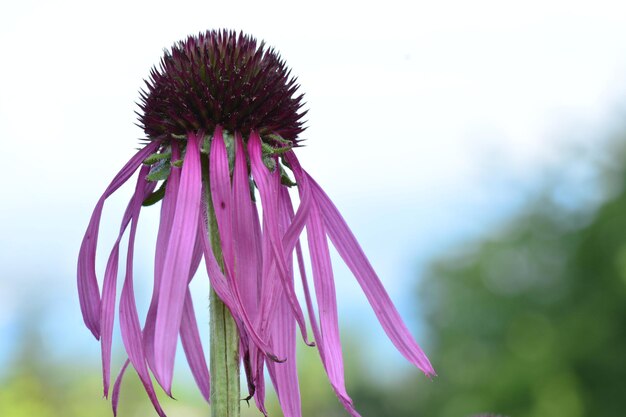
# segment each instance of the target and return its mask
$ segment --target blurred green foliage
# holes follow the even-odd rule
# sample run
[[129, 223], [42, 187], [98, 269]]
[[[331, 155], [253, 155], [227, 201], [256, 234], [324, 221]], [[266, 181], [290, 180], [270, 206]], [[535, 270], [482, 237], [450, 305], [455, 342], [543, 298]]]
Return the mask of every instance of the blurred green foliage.
[[[617, 163], [603, 168], [606, 183], [613, 186], [613, 194], [595, 210], [585, 207], [568, 208], [555, 202], [550, 192], [536, 198], [496, 232], [462, 247], [459, 253], [446, 256], [434, 263], [419, 289], [419, 299], [426, 311], [426, 320], [430, 330], [428, 351], [439, 375], [431, 384], [410, 377], [383, 392], [374, 392], [366, 385], [358, 385], [354, 398], [365, 416], [391, 416], [460, 417], [489, 412], [515, 417], [612, 417], [626, 415], [626, 391], [626, 200], [624, 158], [620, 158]], [[617, 151], [616, 158], [625, 154]]]

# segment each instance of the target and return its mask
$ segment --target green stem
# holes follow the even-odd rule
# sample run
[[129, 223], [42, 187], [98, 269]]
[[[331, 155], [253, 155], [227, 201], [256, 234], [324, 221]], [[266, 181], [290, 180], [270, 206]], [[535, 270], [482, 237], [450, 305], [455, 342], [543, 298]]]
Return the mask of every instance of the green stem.
[[[239, 337], [236, 325], [229, 310], [212, 288], [210, 294], [210, 362], [211, 384], [211, 417], [240, 417], [240, 380], [239, 357]], [[208, 181], [205, 180], [205, 195], [207, 199], [209, 235], [212, 247], [217, 260], [223, 270], [223, 257], [215, 214], [210, 196]]]

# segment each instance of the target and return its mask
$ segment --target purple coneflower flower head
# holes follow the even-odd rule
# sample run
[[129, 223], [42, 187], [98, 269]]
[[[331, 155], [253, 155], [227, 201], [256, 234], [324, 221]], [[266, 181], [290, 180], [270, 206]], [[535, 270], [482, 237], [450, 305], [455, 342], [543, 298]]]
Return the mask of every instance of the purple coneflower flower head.
[[[78, 264], [78, 290], [84, 323], [101, 343], [105, 397], [111, 394], [115, 411], [122, 377], [129, 364], [136, 370], [157, 412], [163, 416], [150, 375], [170, 396], [177, 341], [179, 337], [188, 363], [202, 395], [209, 401], [210, 378], [188, 286], [203, 259], [212, 287], [231, 312], [240, 337], [240, 354], [248, 381], [249, 393], [264, 414], [264, 371], [266, 367], [286, 417], [301, 416], [295, 351], [298, 332], [307, 344], [316, 347], [333, 389], [350, 415], [359, 416], [345, 388], [343, 362], [338, 323], [336, 294], [328, 243], [329, 239], [360, 285], [388, 337], [403, 356], [429, 376], [435, 372], [400, 317], [391, 300], [342, 216], [318, 183], [301, 166], [295, 153], [303, 127], [302, 95], [297, 95], [298, 84], [276, 52], [250, 37], [227, 31], [208, 31], [175, 44], [152, 72], [142, 96], [140, 123], [146, 134], [146, 142], [113, 179], [95, 207], [80, 249]], [[143, 322], [138, 316], [133, 285], [133, 258], [135, 234], [141, 208], [161, 201], [154, 265], [154, 284], [150, 306]], [[100, 289], [95, 267], [98, 232], [104, 201], [138, 171], [135, 190], [122, 219], [119, 236], [110, 253]], [[119, 244], [130, 225], [125, 274], [119, 299], [119, 317], [122, 339], [128, 358], [112, 389], [110, 380], [112, 333], [115, 313]], [[300, 241], [306, 227], [313, 284], [310, 288]], [[209, 224], [219, 233], [220, 255], [209, 240]], [[295, 277], [299, 276], [304, 295], [304, 310], [295, 292]], [[312, 339], [307, 333], [305, 310], [312, 330]], [[291, 197], [297, 191], [298, 205]]]

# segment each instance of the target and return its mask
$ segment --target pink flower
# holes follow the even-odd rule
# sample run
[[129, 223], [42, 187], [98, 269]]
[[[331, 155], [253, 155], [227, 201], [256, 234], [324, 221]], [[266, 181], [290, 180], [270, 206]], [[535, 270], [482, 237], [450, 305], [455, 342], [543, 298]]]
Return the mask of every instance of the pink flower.
[[[128, 358], [114, 385], [112, 396], [115, 411], [121, 379], [129, 363], [135, 368], [157, 412], [164, 416], [150, 378], [151, 372], [164, 390], [170, 395], [176, 346], [179, 335], [192, 373], [202, 394], [209, 401], [210, 379], [188, 286], [203, 258], [212, 286], [233, 315], [240, 337], [241, 355], [251, 394], [260, 410], [264, 412], [264, 369], [266, 365], [286, 417], [301, 416], [295, 352], [297, 328], [307, 345], [316, 345], [334, 392], [351, 415], [359, 416], [345, 388], [343, 362], [338, 324], [336, 295], [327, 237], [357, 279], [385, 332], [402, 355], [427, 375], [435, 375], [432, 366], [408, 330], [348, 226], [325, 192], [300, 165], [295, 153], [302, 128], [302, 96], [295, 96], [298, 85], [274, 50], [258, 45], [253, 38], [225, 31], [211, 31], [178, 43], [162, 58], [160, 67], [153, 69], [142, 98], [140, 121], [148, 140], [115, 177], [97, 204], [82, 242], [78, 262], [78, 289], [84, 323], [101, 343], [105, 397], [110, 393], [110, 366], [120, 240], [130, 224], [126, 270], [119, 303], [119, 318], [123, 342]], [[135, 234], [141, 207], [161, 200], [161, 215], [155, 255], [153, 295], [143, 326], [138, 315], [133, 287], [133, 255]], [[119, 235], [107, 261], [101, 292], [94, 267], [101, 214], [105, 200], [139, 170], [135, 190], [123, 217]], [[223, 269], [219, 265], [208, 237], [208, 204], [213, 207], [223, 255]], [[311, 325], [314, 344], [307, 333], [305, 315], [295, 292], [294, 254], [303, 288], [307, 315]], [[299, 239], [306, 227], [314, 289], [309, 286]], [[295, 210], [289, 188], [298, 189], [299, 203]]]

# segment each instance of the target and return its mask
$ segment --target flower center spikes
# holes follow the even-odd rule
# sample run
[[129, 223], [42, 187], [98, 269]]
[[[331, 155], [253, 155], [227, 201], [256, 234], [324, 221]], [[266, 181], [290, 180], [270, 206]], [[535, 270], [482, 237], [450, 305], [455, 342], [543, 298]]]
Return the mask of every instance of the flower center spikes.
[[238, 35], [232, 31], [218, 31], [212, 30], [186, 39], [175, 44], [162, 58], [159, 66], [153, 68], [145, 90], [141, 91], [141, 114], [139, 120], [149, 139], [153, 140], [200, 131], [212, 132], [218, 124], [232, 132], [241, 132], [246, 138], [252, 129], [262, 135], [275, 134], [295, 144], [298, 134], [303, 131], [302, 95], [295, 95], [299, 86], [277, 53], [271, 48], [265, 48], [263, 41], [258, 46], [255, 39], [242, 33]]

